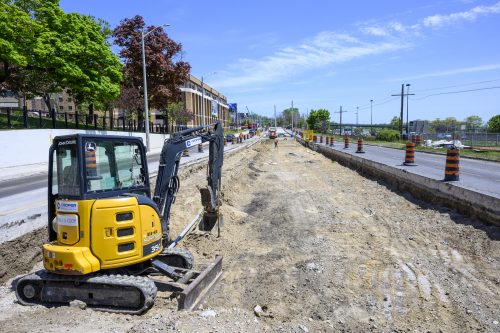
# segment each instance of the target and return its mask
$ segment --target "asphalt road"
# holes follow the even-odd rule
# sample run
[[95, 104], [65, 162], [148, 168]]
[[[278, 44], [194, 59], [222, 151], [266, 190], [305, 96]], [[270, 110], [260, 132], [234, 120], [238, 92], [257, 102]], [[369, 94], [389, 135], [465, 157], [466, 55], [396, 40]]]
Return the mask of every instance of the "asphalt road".
[[[443, 180], [446, 160], [446, 155], [433, 154], [422, 152], [415, 152], [415, 162], [418, 166], [407, 166], [403, 165], [405, 157], [405, 151], [403, 150], [367, 145], [364, 146], [364, 154], [354, 153], [357, 149], [357, 143], [350, 143], [350, 149], [343, 149], [344, 144], [336, 141], [334, 149], [360, 157], [378, 162], [410, 172], [438, 180]], [[460, 180], [452, 183], [455, 185], [500, 198], [500, 163], [461, 157], [460, 162]]]

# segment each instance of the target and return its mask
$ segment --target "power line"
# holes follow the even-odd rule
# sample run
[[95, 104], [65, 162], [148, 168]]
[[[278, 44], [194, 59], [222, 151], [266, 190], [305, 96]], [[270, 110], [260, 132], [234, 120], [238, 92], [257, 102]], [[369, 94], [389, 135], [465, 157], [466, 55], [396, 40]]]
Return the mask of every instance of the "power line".
[[412, 100], [421, 100], [425, 99], [429, 97], [441, 95], [454, 94], [464, 93], [469, 92], [480, 91], [485, 90], [500, 89], [500, 86], [494, 86], [490, 87], [486, 87], [474, 89], [464, 90], [459, 91], [455, 91], [445, 92], [427, 95], [420, 98], [412, 98]]
[[493, 80], [480, 81], [468, 83], [461, 84], [449, 86], [434, 88], [422, 89], [416, 91], [419, 92], [438, 90], [452, 88], [466, 86], [480, 84], [494, 82], [500, 81], [500, 79], [491, 79]]

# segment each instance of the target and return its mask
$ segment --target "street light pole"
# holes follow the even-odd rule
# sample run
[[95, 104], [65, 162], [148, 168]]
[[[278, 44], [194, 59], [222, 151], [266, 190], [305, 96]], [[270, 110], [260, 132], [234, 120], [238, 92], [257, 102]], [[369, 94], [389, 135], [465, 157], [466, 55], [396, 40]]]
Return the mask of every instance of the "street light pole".
[[142, 51], [143, 73], [144, 104], [145, 120], [145, 124], [146, 146], [146, 151], [148, 152], [150, 151], [149, 124], [148, 100], [147, 89], [147, 76], [146, 72], [145, 49], [145, 44], [144, 40], [148, 35], [157, 29], [164, 26], [170, 26], [170, 24], [166, 24], [157, 26], [145, 34], [144, 31], [141, 31], [141, 41]]
[[[205, 97], [204, 80], [204, 76], [201, 76], [201, 80], [202, 98], [202, 111], [201, 109], [202, 115], [202, 125], [206, 125], [205, 106]], [[207, 77], [213, 75], [217, 73], [215, 72], [213, 72], [208, 75], [207, 76]], [[238, 119], [237, 117], [236, 119]]]
[[370, 124], [371, 124], [370, 131], [370, 135], [372, 135], [373, 130], [372, 126], [373, 128], [372, 115], [372, 108], [373, 100], [374, 99], [370, 100], [370, 121], [371, 119]]
[[406, 122], [407, 120], [406, 125], [406, 134], [409, 139], [409, 121], [408, 114], [409, 116], [408, 106], [409, 94], [410, 84], [406, 84], [407, 90], [407, 113]]
[[358, 116], [359, 110], [359, 106], [357, 106], [356, 109], [356, 128], [357, 128], [359, 127], [358, 122]]

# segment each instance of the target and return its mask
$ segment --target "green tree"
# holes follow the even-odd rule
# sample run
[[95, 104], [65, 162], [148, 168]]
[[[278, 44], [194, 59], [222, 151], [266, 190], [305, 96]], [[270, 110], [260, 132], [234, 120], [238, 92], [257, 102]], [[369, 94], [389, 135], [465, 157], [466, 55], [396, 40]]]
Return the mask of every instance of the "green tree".
[[483, 121], [481, 117], [474, 115], [468, 117], [464, 120], [466, 127], [466, 129], [469, 131], [480, 128], [483, 124]]
[[41, 96], [50, 110], [51, 104], [50, 94], [57, 92], [67, 88], [74, 97], [76, 104], [97, 102], [102, 104], [117, 97], [119, 93], [119, 84], [121, 80], [121, 64], [118, 58], [110, 49], [110, 45], [107, 41], [110, 36], [110, 30], [105, 22], [92, 17], [74, 13], [66, 14], [59, 6], [59, 0], [12, 0], [10, 6], [24, 11], [23, 18], [28, 17], [33, 20], [32, 30], [34, 42], [28, 44], [24, 50], [26, 57], [26, 62], [19, 62], [15, 69], [9, 74], [11, 87], [26, 94]]
[[307, 119], [307, 124], [308, 122], [309, 129], [325, 132], [328, 127], [330, 118], [330, 114], [328, 110], [324, 109], [320, 109], [316, 110], [311, 110]]
[[194, 117], [193, 113], [188, 110], [187, 109], [183, 100], [175, 103], [170, 103], [168, 106], [168, 110], [164, 111], [164, 116], [168, 116], [171, 124], [175, 123], [178, 125], [186, 125], [189, 121], [193, 119]]
[[396, 116], [394, 116], [391, 121], [390, 124], [395, 127], [399, 127], [401, 122], [400, 123], [400, 118]]
[[492, 132], [493, 133], [500, 133], [500, 115], [497, 115], [493, 117], [488, 121], [488, 131]]
[[299, 109], [297, 108], [288, 108], [282, 111], [283, 122], [283, 125], [287, 126], [291, 126], [292, 124], [292, 119], [294, 124], [295, 124], [300, 116]]
[[29, 61], [30, 54], [29, 50], [31, 50], [35, 41], [35, 33], [39, 28], [37, 22], [35, 21], [17, 5], [8, 3], [6, 0], [0, 1], [0, 88], [10, 88], [11, 82], [15, 74], [15, 69], [21, 67], [27, 66]]

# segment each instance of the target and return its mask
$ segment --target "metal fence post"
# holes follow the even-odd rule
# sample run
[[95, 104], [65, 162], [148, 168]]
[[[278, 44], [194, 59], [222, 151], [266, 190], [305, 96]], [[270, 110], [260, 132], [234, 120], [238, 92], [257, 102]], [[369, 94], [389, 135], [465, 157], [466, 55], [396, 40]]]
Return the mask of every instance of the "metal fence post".
[[7, 109], [7, 116], [8, 128], [12, 128], [11, 117], [11, 109], [9, 109], [11, 108]]
[[85, 114], [85, 129], [88, 129], [88, 118], [89, 118], [87, 114]]
[[104, 113], [103, 118], [103, 130], [106, 130], [106, 116]]
[[79, 119], [78, 112], [79, 111], [75, 110], [75, 128], [78, 129], [79, 127]]
[[39, 128], [42, 128], [42, 110], [38, 111], [39, 115]]
[[98, 116], [97, 114], [93, 114], [94, 128], [96, 131], [98, 127]]
[[65, 127], [67, 130], [68, 126], [68, 117], [67, 112], [64, 112], [65, 123]]
[[28, 128], [28, 114], [26, 105], [23, 105], [23, 124], [24, 128]]

